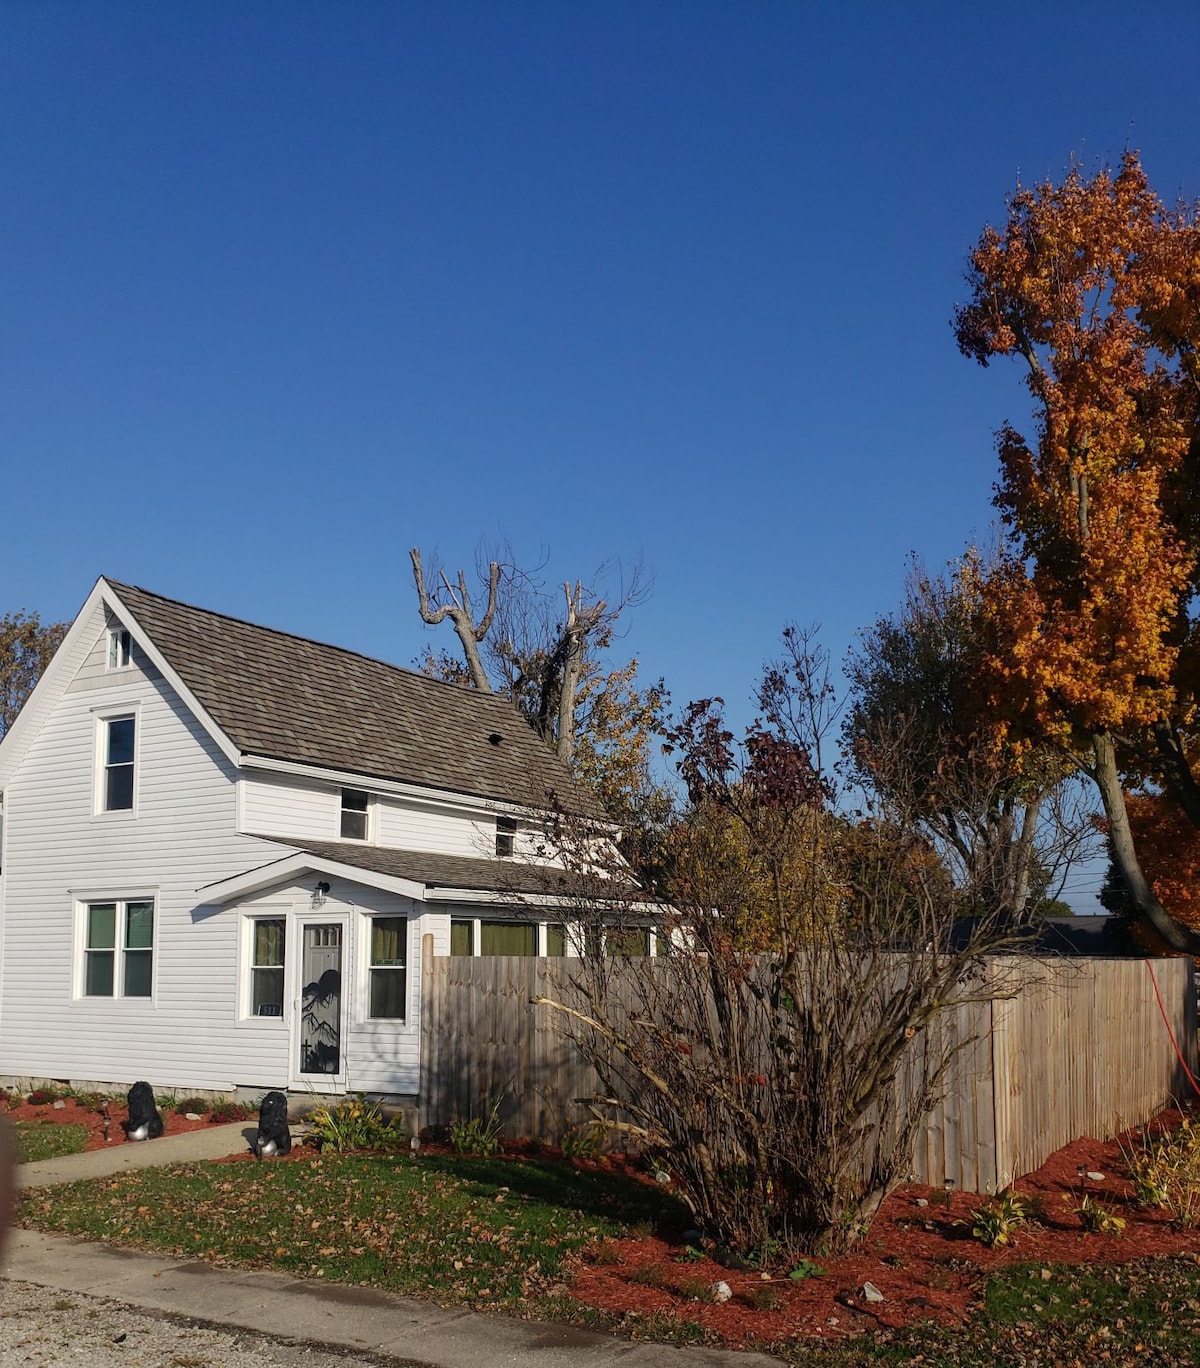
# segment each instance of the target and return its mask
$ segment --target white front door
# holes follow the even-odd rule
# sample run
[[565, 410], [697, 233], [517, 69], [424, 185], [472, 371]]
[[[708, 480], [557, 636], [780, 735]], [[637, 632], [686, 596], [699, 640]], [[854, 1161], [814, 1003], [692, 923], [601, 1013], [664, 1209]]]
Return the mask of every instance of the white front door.
[[300, 951], [293, 1013], [292, 1054], [293, 1081], [323, 1090], [339, 1090], [345, 1079], [345, 1039], [347, 968], [349, 964], [348, 921], [344, 918], [301, 919], [299, 926]]

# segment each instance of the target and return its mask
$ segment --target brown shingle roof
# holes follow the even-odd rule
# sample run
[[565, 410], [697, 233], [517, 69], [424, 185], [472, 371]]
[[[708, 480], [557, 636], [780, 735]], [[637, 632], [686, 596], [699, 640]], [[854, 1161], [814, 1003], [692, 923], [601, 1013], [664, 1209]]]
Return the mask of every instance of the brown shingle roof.
[[216, 723], [242, 753], [522, 804], [558, 803], [591, 816], [601, 817], [598, 807], [506, 698], [443, 682], [346, 650], [208, 611], [110, 580], [111, 587]]
[[[513, 860], [493, 860], [340, 842], [306, 841], [301, 843], [277, 837], [260, 837], [323, 859], [357, 868], [423, 884], [427, 887], [499, 892], [503, 894], [567, 895], [577, 890], [578, 881], [562, 871]], [[628, 888], [613, 891], [628, 894]]]

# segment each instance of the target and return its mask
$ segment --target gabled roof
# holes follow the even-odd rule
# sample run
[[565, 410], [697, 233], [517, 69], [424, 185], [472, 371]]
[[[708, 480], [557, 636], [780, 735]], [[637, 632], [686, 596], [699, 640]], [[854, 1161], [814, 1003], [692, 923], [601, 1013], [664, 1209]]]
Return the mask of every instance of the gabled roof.
[[601, 818], [599, 807], [505, 697], [433, 679], [357, 653], [185, 604], [116, 581], [104, 581], [125, 607], [196, 700], [243, 757], [255, 756], [518, 804], [537, 805], [558, 802], [575, 811]]

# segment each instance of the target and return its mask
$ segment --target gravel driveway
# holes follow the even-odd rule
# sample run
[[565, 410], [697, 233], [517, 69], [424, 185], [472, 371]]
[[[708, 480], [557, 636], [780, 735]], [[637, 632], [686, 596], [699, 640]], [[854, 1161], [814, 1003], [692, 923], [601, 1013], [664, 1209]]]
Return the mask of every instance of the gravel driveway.
[[4, 1366], [81, 1364], [88, 1368], [245, 1368], [252, 1364], [256, 1368], [401, 1368], [405, 1360], [337, 1351], [235, 1330], [215, 1328], [190, 1320], [157, 1315], [110, 1300], [52, 1289], [13, 1280], [0, 1280], [0, 1364]]

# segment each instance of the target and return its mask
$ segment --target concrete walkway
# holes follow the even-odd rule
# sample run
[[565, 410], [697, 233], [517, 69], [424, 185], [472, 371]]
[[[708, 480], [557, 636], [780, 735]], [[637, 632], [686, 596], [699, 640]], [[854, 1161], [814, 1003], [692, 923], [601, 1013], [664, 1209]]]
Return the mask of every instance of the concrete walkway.
[[[374, 1289], [304, 1280], [273, 1272], [234, 1270], [30, 1231], [11, 1231], [4, 1276], [46, 1287], [106, 1297], [142, 1309], [288, 1339], [299, 1339], [352, 1351], [374, 1353], [433, 1368], [502, 1368], [536, 1359], [541, 1368], [778, 1368], [777, 1361], [762, 1354], [632, 1343], [607, 1335], [562, 1325], [511, 1320], [407, 1299]], [[21, 1167], [22, 1187], [106, 1176], [129, 1168], [218, 1157], [244, 1149], [254, 1127], [238, 1123], [141, 1143], [120, 1142], [99, 1151]]]
[[18, 1166], [18, 1187], [43, 1186], [109, 1176], [131, 1169], [218, 1158], [248, 1150], [258, 1127], [252, 1122], [242, 1121], [223, 1125], [203, 1127], [195, 1130], [144, 1142], [130, 1142], [121, 1137], [101, 1149]]

